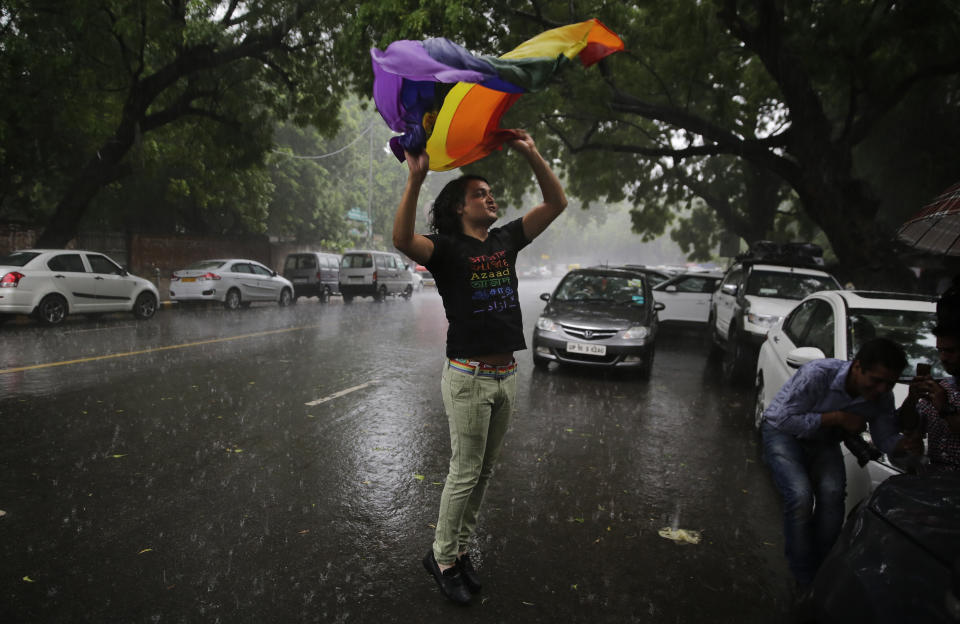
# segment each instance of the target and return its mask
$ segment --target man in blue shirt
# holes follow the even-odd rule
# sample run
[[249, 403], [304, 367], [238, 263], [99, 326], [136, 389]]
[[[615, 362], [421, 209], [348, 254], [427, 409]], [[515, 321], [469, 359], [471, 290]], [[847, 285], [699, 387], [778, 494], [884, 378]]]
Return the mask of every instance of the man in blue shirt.
[[812, 582], [817, 570], [839, 535], [843, 523], [846, 476], [840, 443], [847, 432], [857, 434], [869, 424], [872, 439], [880, 450], [889, 454], [901, 452], [909, 446], [899, 433], [892, 390], [907, 362], [903, 349], [889, 339], [877, 338], [864, 343], [852, 362], [832, 358], [812, 361], [802, 366], [783, 386], [765, 412], [761, 428], [764, 456], [783, 499], [784, 511], [785, 552], [790, 569], [801, 592]]

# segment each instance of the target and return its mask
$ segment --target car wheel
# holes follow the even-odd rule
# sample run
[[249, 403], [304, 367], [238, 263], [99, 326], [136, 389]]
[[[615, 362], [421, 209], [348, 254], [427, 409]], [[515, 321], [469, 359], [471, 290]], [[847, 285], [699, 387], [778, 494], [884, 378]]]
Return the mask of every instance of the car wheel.
[[412, 285], [408, 285], [402, 294], [402, 295], [405, 299], [410, 300], [412, 297], [413, 293], [413, 289]]
[[281, 292], [278, 302], [280, 307], [287, 307], [291, 305], [292, 297], [291, 291], [285, 287]]
[[744, 339], [740, 337], [739, 333], [735, 331], [731, 331], [726, 350], [723, 355], [723, 361], [722, 366], [724, 379], [732, 385], [742, 385], [746, 380], [746, 371], [749, 360], [749, 349]]
[[387, 290], [386, 286], [380, 286], [376, 293], [374, 297], [375, 301], [380, 302], [385, 302], [387, 295]]
[[643, 379], [649, 379], [652, 372], [655, 354], [655, 350], [651, 348], [644, 354], [641, 368], [640, 369], [640, 377]]
[[757, 381], [755, 390], [754, 409], [754, 423], [755, 429], [759, 430], [765, 408], [763, 404], [764, 390], [764, 384], [761, 376]]
[[36, 309], [36, 315], [39, 321], [45, 325], [56, 325], [63, 321], [68, 312], [68, 305], [66, 299], [60, 295], [56, 294], [49, 294], [41, 300]]
[[329, 287], [325, 287], [320, 291], [319, 299], [320, 303], [329, 303], [331, 296], [331, 292]]
[[353, 300], [353, 296], [344, 294], [345, 295], [342, 295], [343, 302], [346, 304], [350, 304]]
[[236, 310], [240, 307], [242, 302], [239, 290], [232, 288], [226, 294], [223, 304], [227, 310]]
[[717, 360], [723, 352], [722, 344], [722, 340], [716, 327], [716, 316], [711, 312], [709, 316], [707, 327], [708, 337], [707, 335], [708, 345], [708, 359]]
[[142, 292], [136, 299], [132, 311], [136, 319], [146, 320], [150, 318], [156, 313], [158, 306], [157, 298], [150, 292]]

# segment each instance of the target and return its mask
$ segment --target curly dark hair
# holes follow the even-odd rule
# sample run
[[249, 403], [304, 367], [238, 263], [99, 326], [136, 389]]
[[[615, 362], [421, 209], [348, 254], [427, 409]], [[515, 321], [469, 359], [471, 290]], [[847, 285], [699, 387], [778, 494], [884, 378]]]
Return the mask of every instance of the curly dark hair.
[[457, 210], [465, 205], [465, 199], [467, 184], [474, 179], [490, 184], [483, 176], [466, 174], [459, 177], [447, 183], [435, 199], [429, 215], [429, 226], [432, 232], [446, 235], [450, 235], [462, 232], [462, 220]]

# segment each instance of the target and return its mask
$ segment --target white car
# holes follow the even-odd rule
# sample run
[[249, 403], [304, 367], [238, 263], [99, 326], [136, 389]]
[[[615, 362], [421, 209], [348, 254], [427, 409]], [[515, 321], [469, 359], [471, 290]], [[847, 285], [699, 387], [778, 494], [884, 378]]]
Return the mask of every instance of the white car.
[[773, 258], [755, 259], [744, 259], [734, 264], [726, 273], [712, 299], [708, 323], [715, 349], [724, 351], [723, 369], [724, 377], [732, 383], [747, 382], [756, 362], [757, 351], [771, 328], [796, 306], [804, 297], [816, 291], [840, 289], [840, 285], [832, 275], [797, 257], [777, 261]]
[[[805, 298], [783, 320], [770, 331], [760, 350], [756, 369], [755, 386], [754, 424], [759, 429], [763, 412], [789, 377], [803, 364], [812, 360], [827, 357], [851, 360], [864, 342], [875, 337], [887, 337], [901, 345], [907, 353], [908, 364], [903, 381], [893, 388], [898, 407], [906, 397], [909, 381], [918, 362], [931, 363], [933, 377], [940, 378], [945, 376], [937, 357], [936, 339], [931, 332], [936, 324], [936, 305], [934, 297], [897, 293], [835, 290], [815, 293]], [[865, 470], [860, 468], [855, 459], [844, 446], [847, 475], [847, 511], [869, 495], [875, 486], [888, 477], [901, 471], [885, 457], [868, 463]]]
[[293, 299], [293, 286], [290, 281], [258, 262], [246, 259], [212, 259], [197, 262], [172, 274], [170, 284], [170, 299], [179, 303], [206, 301], [220, 301], [226, 309], [233, 310], [259, 301], [276, 302], [283, 307], [290, 305]]
[[157, 287], [148, 280], [133, 275], [104, 254], [80, 250], [27, 249], [16, 251], [0, 259], [0, 324], [18, 314], [33, 314], [42, 324], [53, 325], [60, 323], [69, 314], [79, 313], [94, 314], [123, 311], [133, 313], [138, 319], [149, 319], [157, 311], [159, 299]]
[[723, 274], [712, 270], [711, 272], [684, 273], [660, 283], [653, 288], [654, 299], [658, 302], [664, 304], [664, 309], [659, 312], [659, 319], [661, 323], [694, 323], [707, 324], [712, 296]]

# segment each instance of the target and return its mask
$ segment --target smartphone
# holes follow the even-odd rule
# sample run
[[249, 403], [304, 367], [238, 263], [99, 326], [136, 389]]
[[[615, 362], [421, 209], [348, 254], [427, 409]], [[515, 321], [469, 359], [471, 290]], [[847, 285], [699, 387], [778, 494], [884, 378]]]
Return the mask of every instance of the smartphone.
[[916, 367], [916, 376], [929, 376], [931, 373], [931, 365], [928, 363], [918, 363]]

